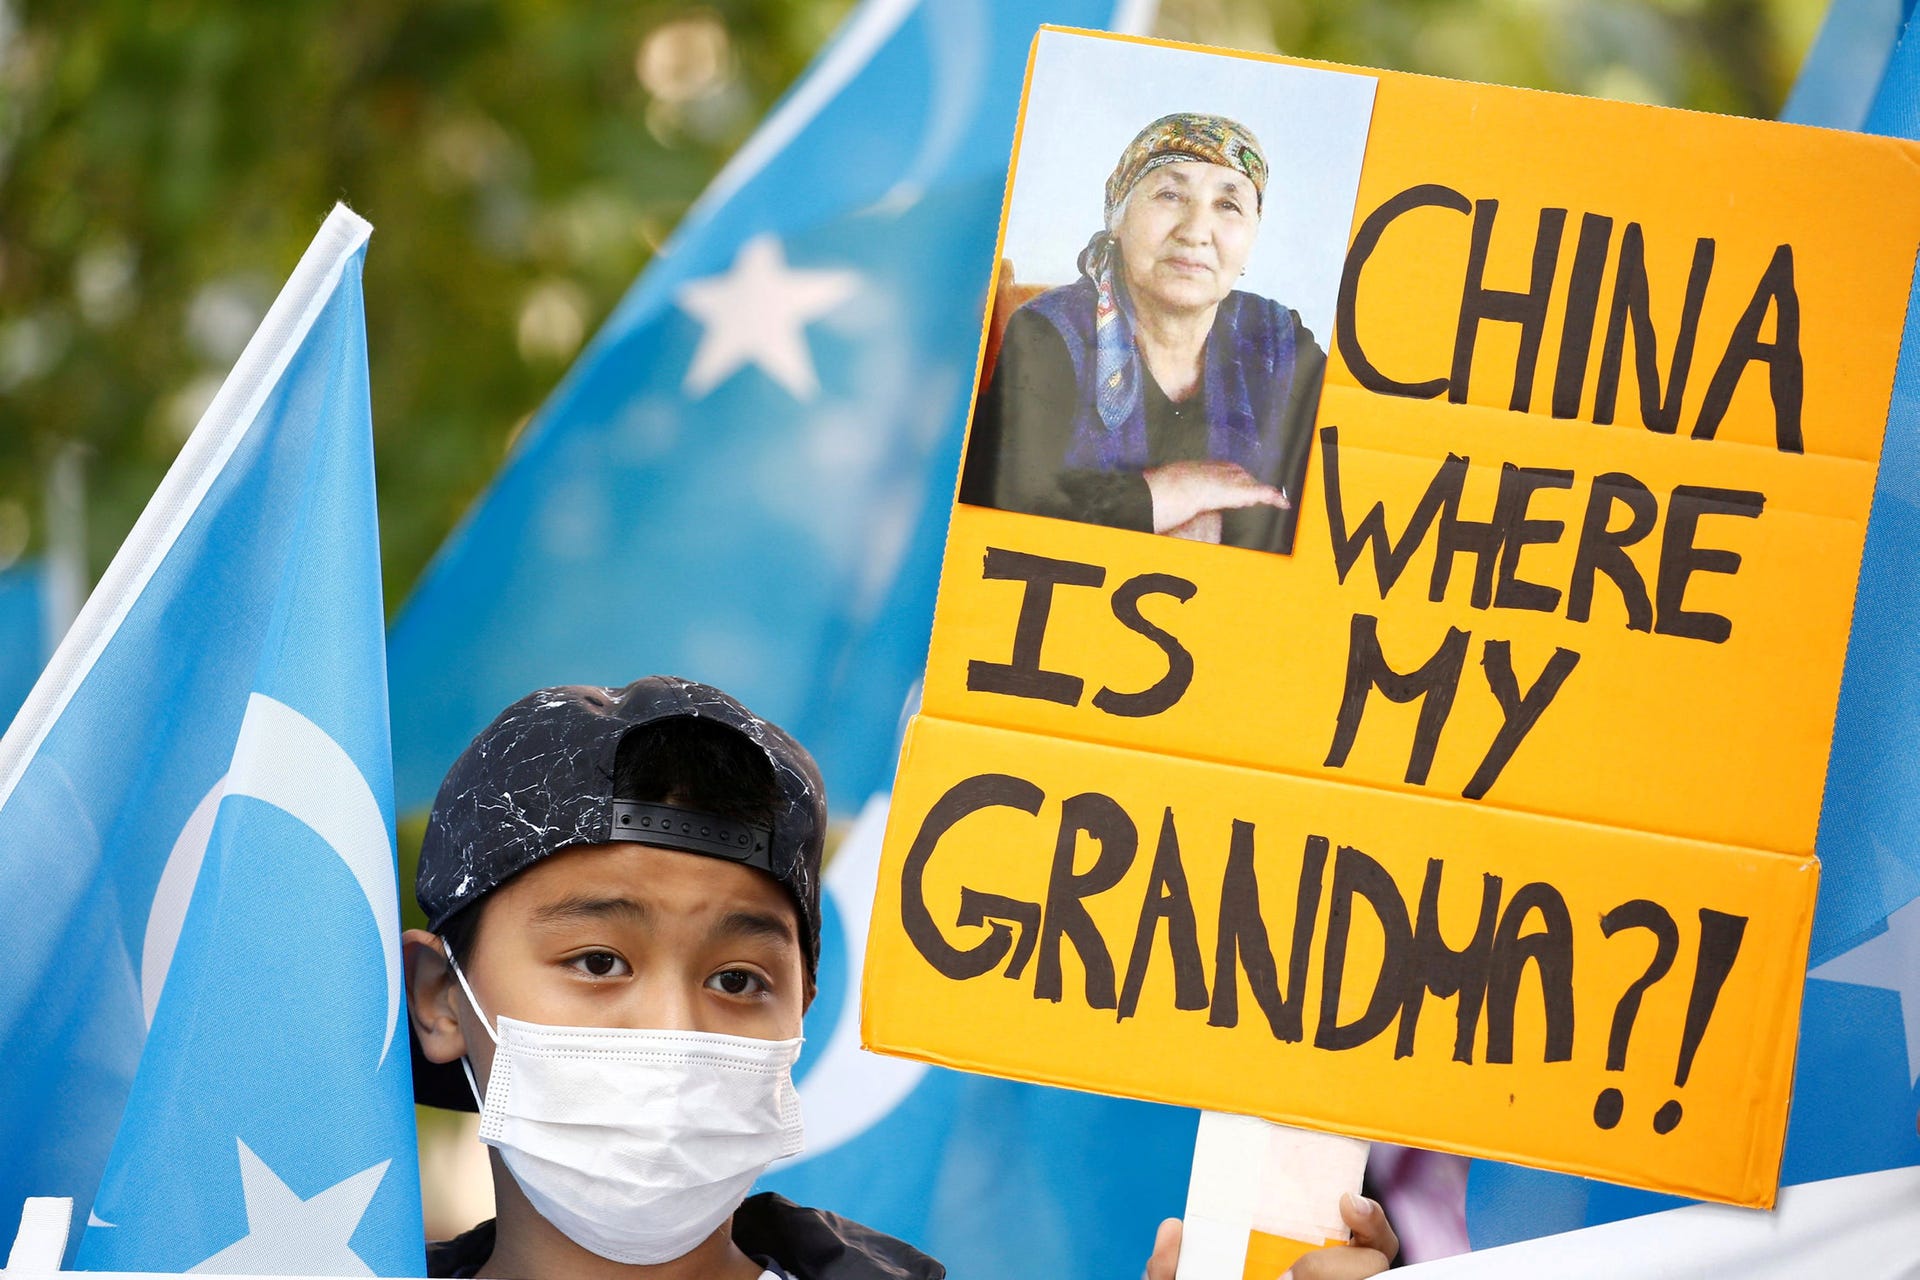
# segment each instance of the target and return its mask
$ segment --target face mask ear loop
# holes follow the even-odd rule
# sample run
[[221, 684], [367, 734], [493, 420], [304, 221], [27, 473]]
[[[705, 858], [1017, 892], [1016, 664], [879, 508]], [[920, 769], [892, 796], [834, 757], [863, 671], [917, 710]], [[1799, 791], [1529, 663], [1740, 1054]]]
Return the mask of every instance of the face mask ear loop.
[[[488, 1018], [474, 994], [447, 941], [442, 936], [441, 940], [445, 957], [466, 997], [487, 1033], [497, 1046], [500, 1040], [491, 1025]], [[464, 1054], [460, 1060], [462, 1069], [478, 1107], [484, 1110], [484, 1101], [475, 1079], [468, 1056]]]

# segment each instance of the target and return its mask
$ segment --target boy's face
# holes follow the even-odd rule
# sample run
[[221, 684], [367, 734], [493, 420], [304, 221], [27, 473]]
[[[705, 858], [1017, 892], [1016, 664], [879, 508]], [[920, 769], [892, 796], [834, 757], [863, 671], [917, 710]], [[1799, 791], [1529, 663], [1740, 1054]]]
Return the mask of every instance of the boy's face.
[[[698, 1031], [767, 1039], [799, 1036], [807, 997], [795, 906], [777, 881], [754, 869], [717, 858], [627, 843], [578, 847], [554, 854], [487, 896], [473, 954], [456, 956], [486, 1014], [551, 1025]], [[495, 1044], [436, 953], [431, 934], [410, 930], [408, 960], [409, 1001], [423, 1050], [430, 1060], [445, 1062], [469, 1054], [477, 1079], [485, 1085]]]

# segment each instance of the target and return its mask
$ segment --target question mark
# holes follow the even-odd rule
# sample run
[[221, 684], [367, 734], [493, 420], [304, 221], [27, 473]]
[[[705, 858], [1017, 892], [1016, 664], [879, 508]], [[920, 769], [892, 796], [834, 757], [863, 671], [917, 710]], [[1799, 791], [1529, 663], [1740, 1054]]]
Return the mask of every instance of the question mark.
[[[1703, 908], [1699, 912], [1701, 931], [1698, 955], [1683, 1031], [1682, 1042], [1674, 1080], [1676, 1089], [1684, 1086], [1725, 982], [1739, 954], [1748, 918]], [[1610, 1035], [1606, 1068], [1610, 1071], [1623, 1071], [1629, 1038], [1645, 991], [1669, 973], [1678, 945], [1678, 930], [1671, 916], [1657, 904], [1641, 898], [1621, 905], [1602, 918], [1602, 927], [1608, 939], [1627, 928], [1644, 928], [1656, 934], [1656, 952], [1643, 974], [1624, 992], [1616, 1007]], [[1624, 1109], [1623, 1094], [1610, 1086], [1595, 1100], [1594, 1121], [1601, 1129], [1616, 1127]], [[1684, 1111], [1678, 1099], [1669, 1099], [1653, 1117], [1653, 1129], [1662, 1136], [1677, 1127]]]
[[[1606, 1070], [1624, 1071], [1628, 1043], [1645, 991], [1669, 972], [1678, 947], [1678, 929], [1670, 914], [1658, 904], [1646, 899], [1635, 899], [1614, 908], [1601, 919], [1602, 930], [1609, 939], [1629, 928], [1643, 928], [1656, 935], [1656, 952], [1642, 975], [1627, 988], [1616, 1005], [1609, 1038]], [[1608, 1131], [1618, 1125], [1625, 1104], [1620, 1090], [1609, 1086], [1598, 1095], [1593, 1112], [1595, 1125]], [[1673, 1110], [1672, 1124], [1678, 1123], [1678, 1103], [1668, 1103]]]

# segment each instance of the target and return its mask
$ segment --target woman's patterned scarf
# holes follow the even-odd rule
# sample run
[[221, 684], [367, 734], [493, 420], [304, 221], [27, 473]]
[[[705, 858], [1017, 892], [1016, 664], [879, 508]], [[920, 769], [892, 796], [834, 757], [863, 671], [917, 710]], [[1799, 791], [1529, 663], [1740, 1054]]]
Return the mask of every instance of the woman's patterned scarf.
[[[1064, 461], [1068, 468], [1134, 472], [1148, 467], [1152, 452], [1148, 437], [1142, 379], [1148, 375], [1132, 339], [1131, 303], [1118, 272], [1108, 272], [1105, 295], [1091, 276], [1041, 295], [1026, 305], [1049, 321], [1066, 345], [1082, 396], [1074, 411], [1073, 437]], [[1272, 481], [1279, 443], [1266, 428], [1285, 409], [1291, 395], [1298, 331], [1292, 312], [1269, 299], [1236, 291], [1221, 302], [1207, 340], [1198, 394], [1208, 427], [1208, 457], [1237, 463], [1255, 476]]]
[[1120, 254], [1112, 235], [1104, 231], [1095, 235], [1079, 257], [1079, 269], [1095, 286], [1095, 400], [1100, 418], [1110, 433], [1118, 433], [1127, 419], [1143, 413], [1142, 362], [1136, 347], [1131, 302], [1120, 274]]
[[[1129, 435], [1128, 424], [1137, 422], [1144, 441], [1143, 362], [1135, 346], [1133, 310], [1121, 274], [1120, 254], [1112, 232], [1128, 194], [1142, 177], [1165, 164], [1191, 160], [1217, 164], [1244, 174], [1254, 184], [1257, 211], [1263, 198], [1268, 171], [1262, 150], [1252, 132], [1230, 118], [1199, 113], [1174, 113], [1157, 119], [1140, 131], [1122, 154], [1104, 189], [1107, 229], [1094, 235], [1078, 259], [1079, 269], [1095, 288], [1095, 403], [1112, 445], [1103, 454], [1121, 449], [1120, 438]], [[1220, 422], [1215, 405], [1208, 404], [1209, 421]]]
[[1109, 227], [1129, 191], [1143, 176], [1162, 165], [1182, 161], [1198, 161], [1217, 164], [1244, 174], [1255, 187], [1257, 213], [1262, 207], [1268, 169], [1261, 147], [1249, 129], [1226, 117], [1196, 113], [1176, 113], [1158, 118], [1140, 131], [1122, 154], [1105, 185], [1104, 216]]

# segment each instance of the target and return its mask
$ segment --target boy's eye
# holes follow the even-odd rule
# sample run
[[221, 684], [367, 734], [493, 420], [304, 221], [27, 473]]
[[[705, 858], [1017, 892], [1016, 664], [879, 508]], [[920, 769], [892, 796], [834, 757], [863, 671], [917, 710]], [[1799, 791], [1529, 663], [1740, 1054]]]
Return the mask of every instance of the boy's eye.
[[767, 990], [767, 984], [755, 973], [742, 969], [727, 969], [717, 973], [708, 979], [708, 987], [730, 996], [747, 996], [761, 994]]
[[614, 953], [604, 950], [587, 952], [571, 958], [568, 963], [582, 972], [594, 977], [605, 977], [626, 976], [630, 971], [624, 960]]

